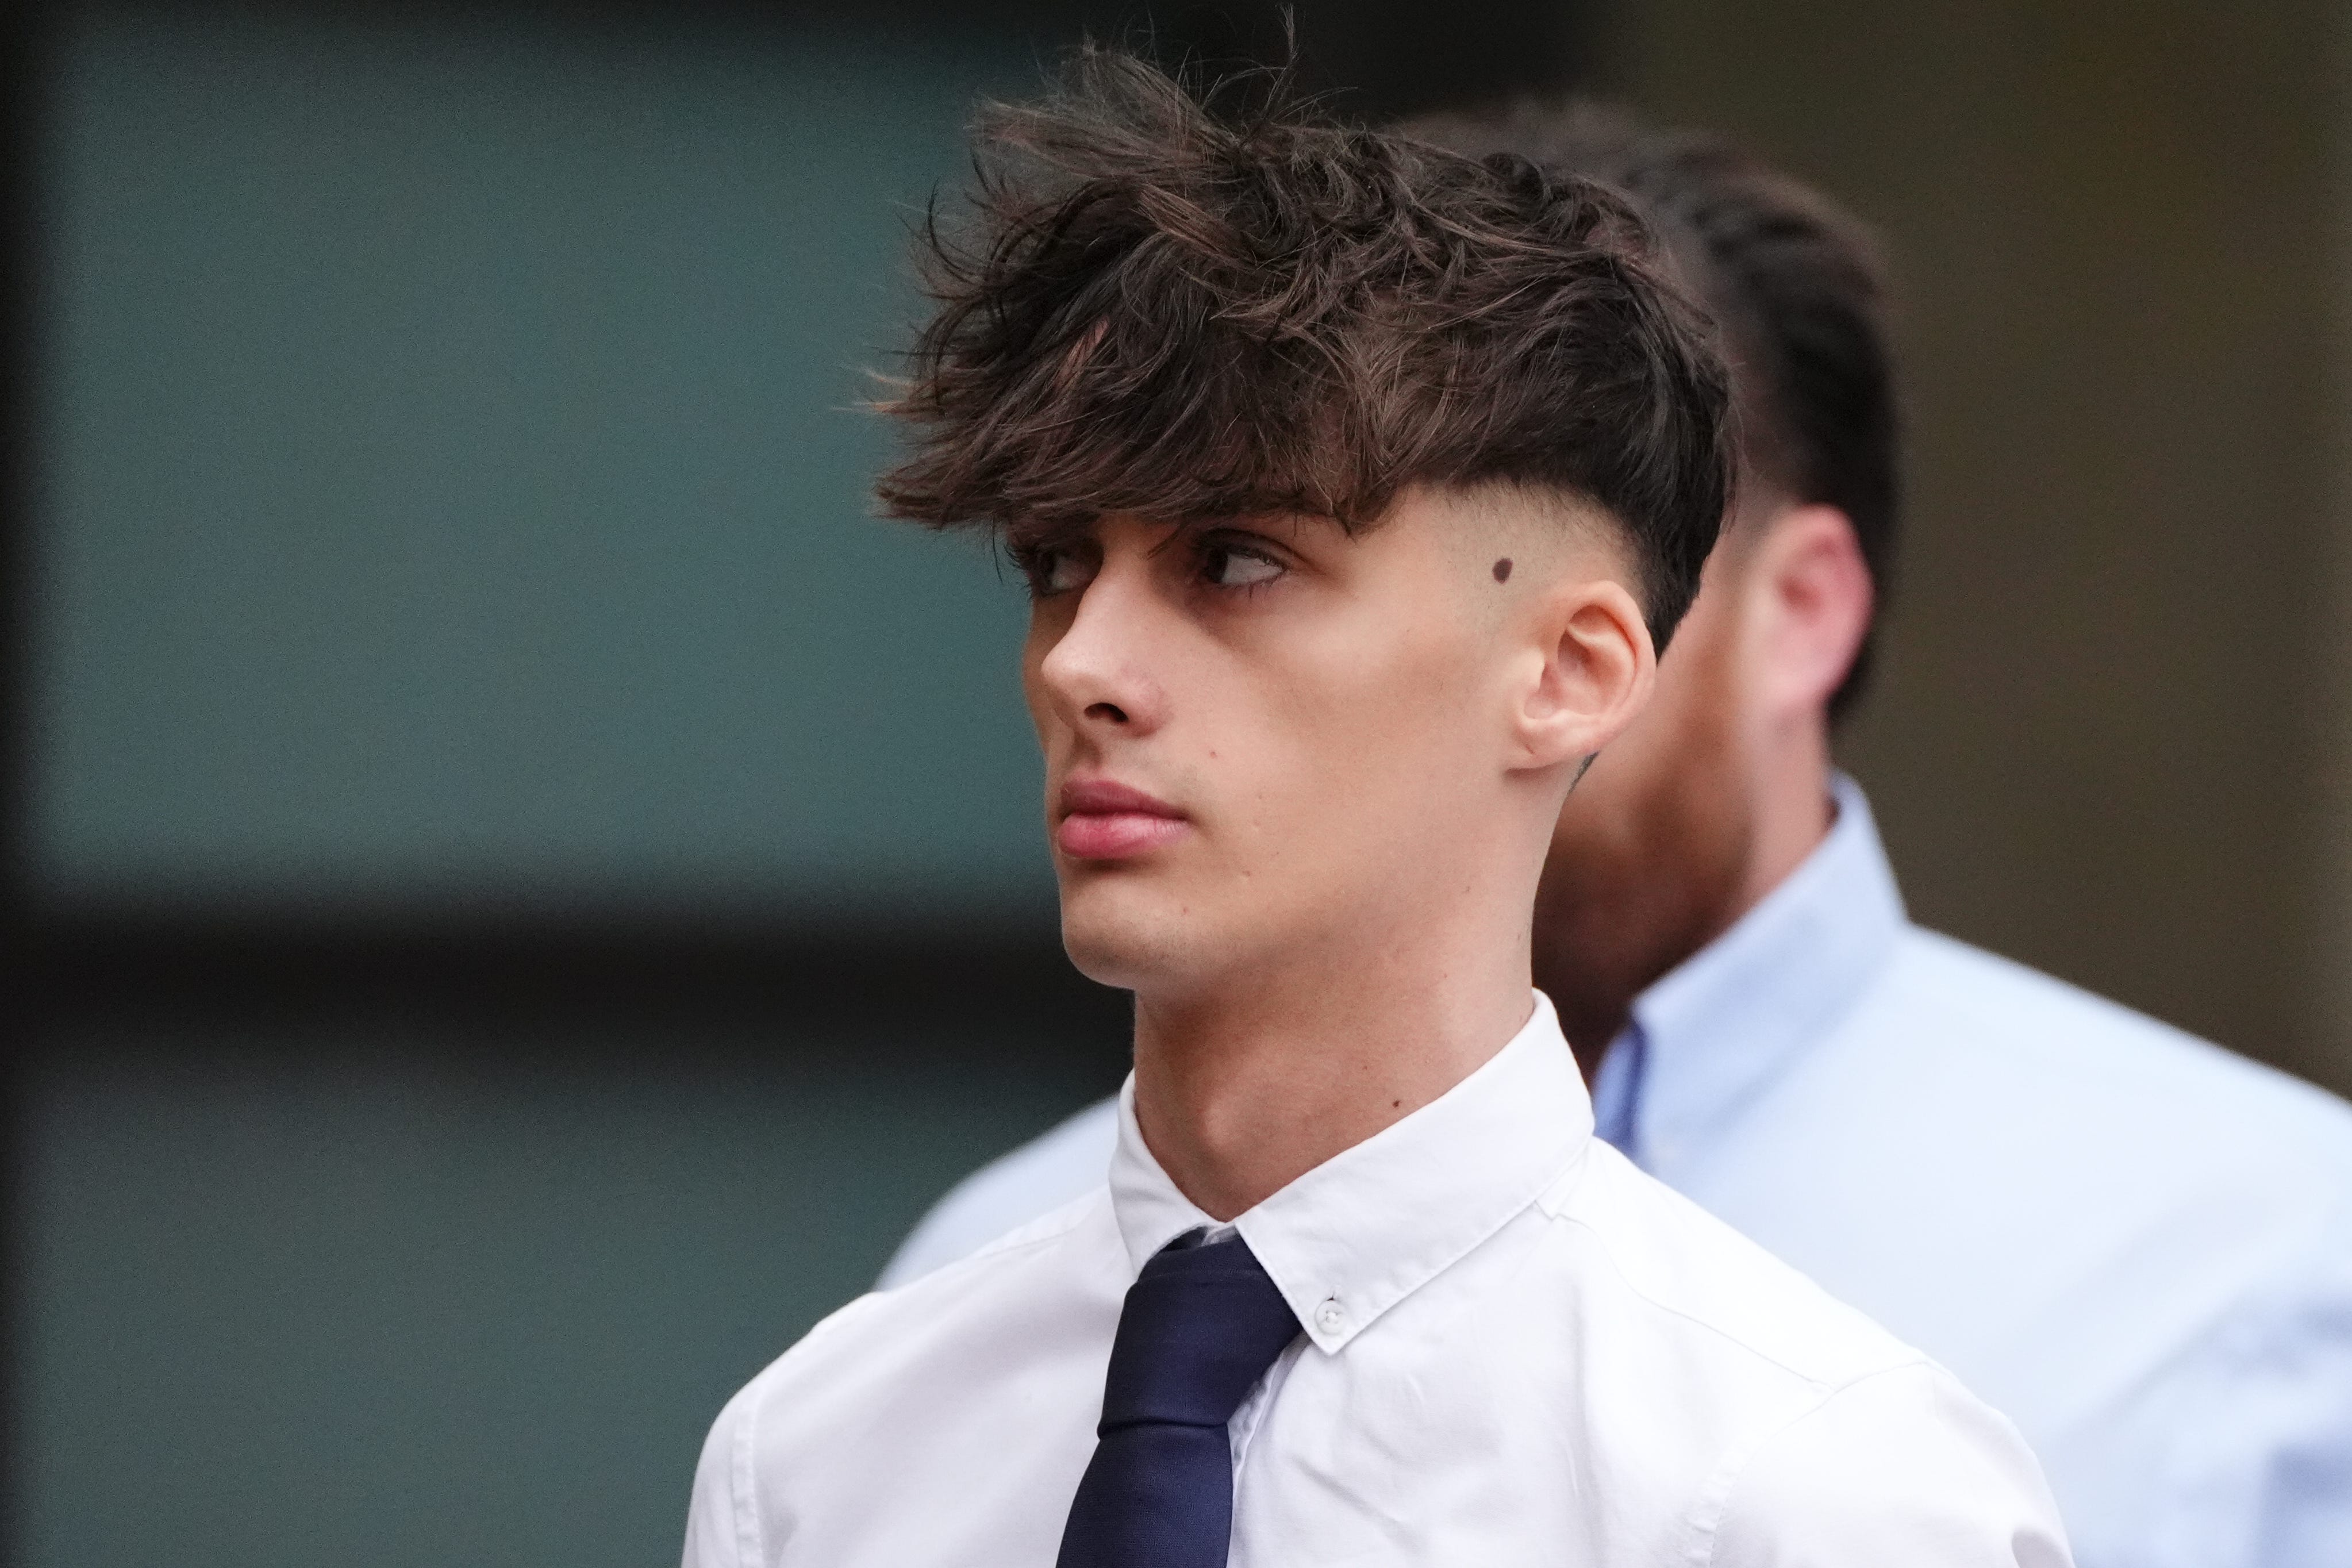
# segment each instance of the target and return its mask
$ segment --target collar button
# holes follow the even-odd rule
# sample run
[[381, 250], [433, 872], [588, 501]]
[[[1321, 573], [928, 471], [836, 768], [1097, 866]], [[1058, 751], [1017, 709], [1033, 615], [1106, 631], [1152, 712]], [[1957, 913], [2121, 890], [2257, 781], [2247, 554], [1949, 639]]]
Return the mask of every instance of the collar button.
[[1339, 1333], [1347, 1324], [1347, 1311], [1338, 1299], [1334, 1297], [1326, 1300], [1317, 1310], [1315, 1319], [1318, 1329], [1328, 1334]]

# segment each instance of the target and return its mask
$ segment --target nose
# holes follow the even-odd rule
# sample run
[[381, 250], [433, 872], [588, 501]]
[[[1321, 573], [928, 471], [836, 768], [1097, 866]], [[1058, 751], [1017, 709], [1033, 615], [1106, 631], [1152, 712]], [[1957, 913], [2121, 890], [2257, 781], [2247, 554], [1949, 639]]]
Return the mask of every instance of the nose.
[[1166, 687], [1153, 673], [1156, 647], [1166, 629], [1152, 584], [1152, 563], [1148, 544], [1106, 539], [1101, 564], [1090, 581], [1072, 593], [1076, 605], [1037, 666], [1039, 682], [1058, 715], [1075, 729], [1140, 736], [1153, 731], [1166, 719]]

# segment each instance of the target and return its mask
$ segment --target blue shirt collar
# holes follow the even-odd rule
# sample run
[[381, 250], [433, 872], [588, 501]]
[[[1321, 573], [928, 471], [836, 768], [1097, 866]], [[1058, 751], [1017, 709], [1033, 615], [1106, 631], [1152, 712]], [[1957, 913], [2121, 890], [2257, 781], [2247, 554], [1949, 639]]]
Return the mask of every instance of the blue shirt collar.
[[1711, 1145], [1730, 1120], [1851, 1006], [1890, 956], [1907, 921], [1903, 902], [1863, 791], [1841, 773], [1832, 779], [1836, 817], [1828, 835], [1801, 866], [1720, 937], [1651, 986], [1634, 1002], [1632, 1023], [1610, 1051], [1595, 1091], [1602, 1131], [1626, 1138], [1628, 1152], [1655, 1173]]

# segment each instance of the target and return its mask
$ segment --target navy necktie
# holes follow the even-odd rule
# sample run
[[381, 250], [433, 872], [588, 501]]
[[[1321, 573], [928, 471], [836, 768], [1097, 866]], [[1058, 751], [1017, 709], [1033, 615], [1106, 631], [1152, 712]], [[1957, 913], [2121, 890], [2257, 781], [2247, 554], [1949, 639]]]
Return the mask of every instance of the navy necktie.
[[1244, 1242], [1236, 1235], [1205, 1246], [1182, 1237], [1148, 1261], [1126, 1296], [1109, 1361], [1097, 1447], [1082, 1478], [1066, 1525], [1056, 1568], [1225, 1568], [1232, 1528], [1233, 1464], [1227, 1426], [1244, 1397], [1299, 1331], [1293, 1312]]

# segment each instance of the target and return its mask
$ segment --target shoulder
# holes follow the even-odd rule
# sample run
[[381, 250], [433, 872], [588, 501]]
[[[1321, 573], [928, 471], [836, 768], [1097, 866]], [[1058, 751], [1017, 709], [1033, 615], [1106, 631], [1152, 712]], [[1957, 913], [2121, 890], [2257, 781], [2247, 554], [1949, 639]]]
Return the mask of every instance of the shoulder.
[[905, 1285], [869, 1292], [835, 1310], [752, 1380], [738, 1401], [747, 1419], [782, 1402], [797, 1405], [839, 1400], [852, 1405], [905, 1379], [912, 1365], [939, 1359], [1018, 1325], [1026, 1315], [1056, 1313], [1108, 1288], [1113, 1314], [1125, 1282], [1118, 1263], [1123, 1256], [1106, 1192], [1065, 1204], [969, 1256]]
[[2062, 1531], [2037, 1464], [2011, 1425], [1965, 1390], [1948, 1372], [1677, 1194], [1643, 1173], [1607, 1145], [1596, 1143], [1573, 1183], [1546, 1200], [1557, 1217], [1585, 1228], [1601, 1245], [1610, 1273], [1641, 1303], [1654, 1339], [1698, 1382], [1739, 1392], [1740, 1406], [1720, 1424], [1718, 1458], [1697, 1515], [1700, 1562], [1743, 1568], [1777, 1564], [2020, 1564], [2021, 1568], [2062, 1568], [2067, 1561]]
[[[1621, 1308], [1638, 1321], [1653, 1388], [1672, 1388], [1679, 1419], [1707, 1421], [1701, 1445], [1714, 1455], [1695, 1520], [1695, 1560], [1721, 1564], [1993, 1564], [2063, 1568], [2063, 1535], [2036, 1461], [2011, 1426], [1961, 1386], [1950, 1373], [1598, 1142], [1573, 1177], [1545, 1198], [1548, 1212], [1592, 1238]], [[1612, 1354], [1626, 1353], [1634, 1338], [1621, 1324]], [[2015, 1542], [2017, 1555], [1989, 1554], [1990, 1545]]]
[[1572, 1176], [1546, 1195], [1542, 1205], [1553, 1219], [1580, 1228], [1597, 1244], [1599, 1260], [1615, 1288], [1639, 1302], [1662, 1332], [1773, 1369], [1788, 1382], [1822, 1391], [1897, 1366], [1919, 1363], [1922, 1355], [1699, 1206], [1641, 1171], [1612, 1146], [1595, 1139]]
[[1922, 1025], [1966, 1029], [1978, 1047], [2009, 1058], [2049, 1087], [2094, 1086], [2105, 1097], [2122, 1096], [2121, 1110], [2146, 1112], [2192, 1110], [2211, 1136], [2235, 1140], [2258, 1131], [2268, 1140], [2285, 1134], [2300, 1152], [2352, 1170], [2352, 1106], [2319, 1089], [2078, 986], [1937, 932], [1913, 926], [1897, 946], [1889, 991]]
[[892, 1258], [878, 1281], [883, 1289], [901, 1286], [974, 1252], [993, 1240], [1102, 1187], [1118, 1136], [1118, 1100], [1113, 1097], [1096, 1103], [963, 1179], [923, 1217]]
[[1914, 928], [1900, 944], [1887, 981], [1866, 1005], [1885, 1015], [1859, 1021], [1875, 1050], [1896, 1039], [1937, 1081], [1953, 1085], [1955, 1108], [1980, 1115], [1979, 1127], [2011, 1130], [2061, 1163], [2062, 1187], [2105, 1182], [2132, 1190], [2111, 1194], [2126, 1211], [2151, 1199], [2172, 1210], [2229, 1208], [2266, 1226], [2332, 1227], [2352, 1199], [2352, 1107], [2323, 1090], [2076, 986], [1948, 937]]
[[1917, 1361], [1851, 1381], [1795, 1416], [1724, 1475], [1719, 1506], [1707, 1521], [1706, 1561], [1715, 1568], [1905, 1564], [1909, 1568], [2064, 1568], [2071, 1560], [2063, 1527], [2039, 1466], [2013, 1426], [1962, 1389], [1941, 1367]]
[[835, 1310], [748, 1383], [721, 1410], [703, 1447], [690, 1507], [688, 1568], [718, 1568], [764, 1562], [767, 1550], [791, 1533], [798, 1499], [817, 1496], [886, 1460], [871, 1442], [938, 1425], [941, 1389], [967, 1389], [990, 1377], [1019, 1378], [1024, 1366], [1066, 1352], [1073, 1343], [1108, 1342], [1126, 1285], [1122, 1249], [1105, 1193], [1067, 1204], [982, 1250], [902, 1287], [869, 1293]]

